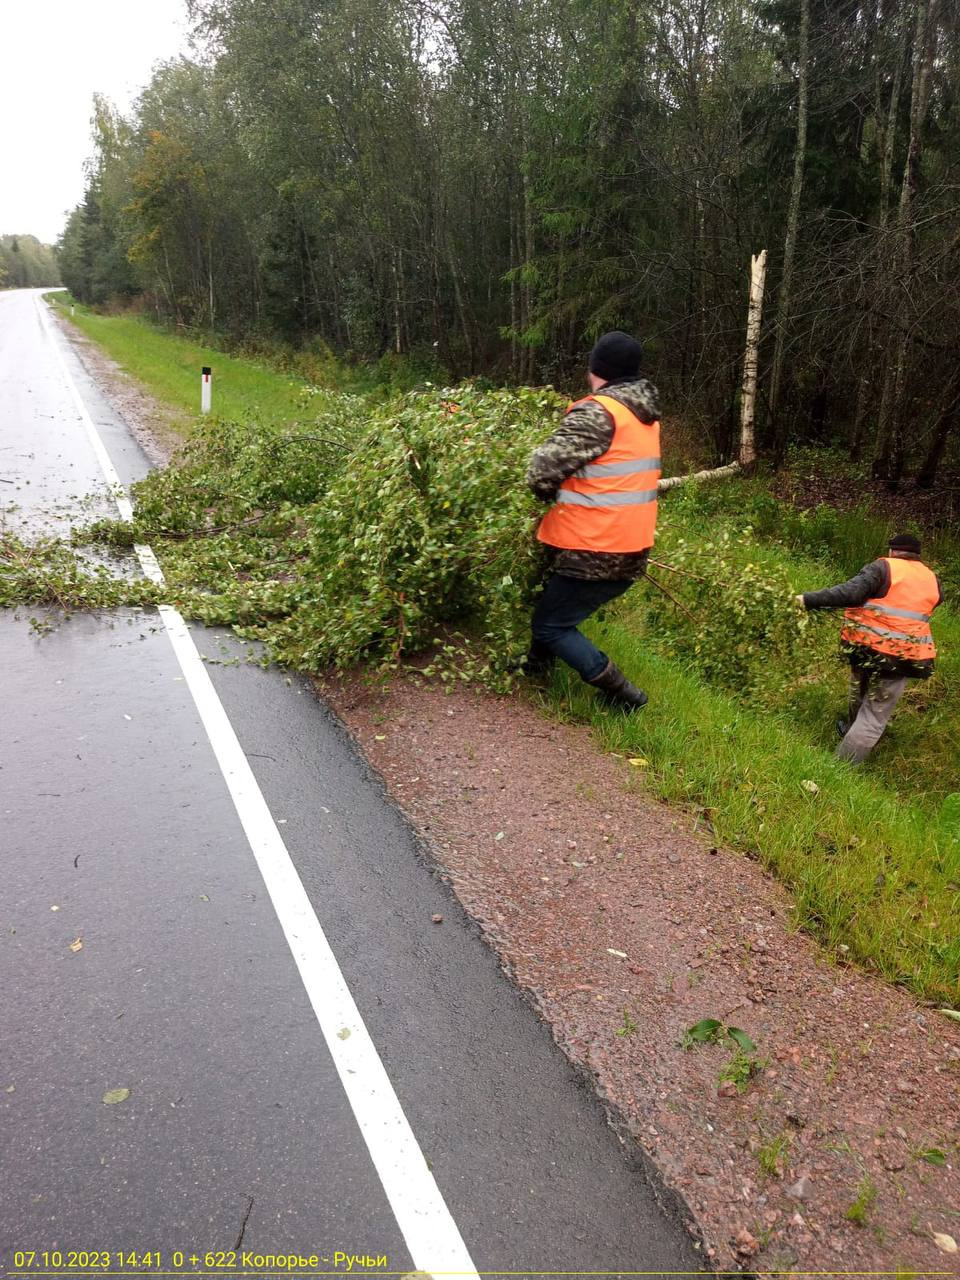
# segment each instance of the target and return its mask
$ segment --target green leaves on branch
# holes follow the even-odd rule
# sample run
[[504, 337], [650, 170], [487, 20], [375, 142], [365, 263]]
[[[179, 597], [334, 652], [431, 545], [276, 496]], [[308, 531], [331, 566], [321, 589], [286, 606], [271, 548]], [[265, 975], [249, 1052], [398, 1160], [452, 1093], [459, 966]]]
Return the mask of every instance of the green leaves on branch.
[[[428, 648], [441, 635], [438, 663], [445, 673], [505, 686], [509, 664], [525, 650], [532, 592], [539, 578], [539, 554], [532, 535], [535, 506], [523, 483], [528, 454], [563, 409], [559, 397], [547, 390], [480, 390], [467, 384], [452, 391], [417, 391], [380, 404], [353, 396], [321, 393], [316, 421], [292, 431], [270, 425], [203, 422], [177, 462], [134, 486], [135, 522], [99, 521], [74, 537], [125, 549], [135, 542], [153, 545], [166, 577], [163, 597], [200, 622], [233, 625], [243, 636], [264, 642], [270, 658], [300, 669], [346, 666], [362, 658], [391, 663]], [[5, 599], [94, 607], [154, 599], [139, 583], [114, 581], [97, 570], [89, 581], [68, 546], [47, 543], [30, 551], [16, 544], [38, 582], [23, 568]], [[457, 632], [463, 628], [474, 637], [469, 654]], [[57, 580], [70, 588], [59, 593], [50, 585]]]
[[664, 557], [673, 571], [651, 566], [651, 576], [674, 593], [690, 613], [684, 613], [654, 588], [647, 593], [649, 626], [668, 640], [671, 652], [697, 668], [711, 683], [748, 695], [758, 695], [792, 677], [810, 619], [793, 604], [794, 593], [787, 571], [756, 544], [749, 528], [736, 537], [726, 530], [688, 541], [694, 523], [685, 520], [682, 497], [671, 495], [662, 505], [662, 530], [654, 555]]
[[68, 612], [76, 608], [97, 609], [128, 605], [144, 605], [158, 602], [159, 590], [146, 579], [120, 577], [109, 565], [77, 556], [68, 544], [53, 538], [43, 538], [31, 543], [9, 530], [0, 531], [0, 608], [22, 605], [60, 609]]

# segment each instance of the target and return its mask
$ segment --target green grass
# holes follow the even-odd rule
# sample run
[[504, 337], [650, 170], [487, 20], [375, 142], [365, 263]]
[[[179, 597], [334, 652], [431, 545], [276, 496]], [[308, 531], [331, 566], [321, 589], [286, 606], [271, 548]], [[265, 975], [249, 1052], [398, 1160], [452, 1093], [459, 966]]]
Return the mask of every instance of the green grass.
[[[694, 544], [723, 530], [744, 541], [733, 546], [734, 559], [760, 565], [766, 573], [784, 573], [797, 593], [841, 582], [886, 550], [889, 523], [866, 510], [844, 514], [826, 506], [805, 513], [773, 498], [762, 478], [698, 487], [677, 500], [663, 502], [656, 557], [670, 562], [672, 549], [682, 537]], [[933, 628], [938, 649], [937, 673], [931, 680], [911, 682], [883, 739], [870, 758], [866, 772], [882, 781], [903, 804], [920, 805], [932, 821], [945, 820], [960, 834], [960, 619], [953, 602], [960, 599], [960, 545], [947, 533], [926, 540], [925, 558], [942, 578], [946, 600], [934, 615]], [[834, 720], [845, 710], [848, 666], [838, 659], [838, 639], [842, 615], [834, 610], [813, 613], [803, 650], [784, 677], [766, 687], [763, 708], [783, 718], [806, 741], [830, 752], [836, 747]], [[650, 644], [667, 654], [676, 640], [678, 619], [684, 632], [691, 627], [648, 583], [626, 598], [625, 615]], [[696, 616], [710, 610], [710, 581], [691, 597], [684, 581], [659, 570], [655, 575], [686, 601]], [[708, 559], [699, 570], [709, 581], [711, 570]], [[659, 638], [664, 626], [668, 632], [666, 644]]]
[[432, 382], [441, 385], [449, 378], [431, 354], [397, 356], [389, 352], [374, 362], [347, 363], [337, 360], [324, 344], [294, 348], [266, 339], [250, 339], [240, 346], [216, 335], [191, 336], [154, 323], [139, 314], [104, 315], [78, 303], [66, 290], [44, 295], [47, 301], [64, 312], [81, 331], [97, 343], [126, 371], [139, 380], [154, 396], [182, 412], [181, 429], [199, 415], [200, 371], [205, 365], [213, 369], [213, 413], [224, 420], [290, 424], [314, 417], [317, 409], [316, 398], [326, 392], [348, 393], [381, 399]]
[[138, 317], [101, 315], [75, 302], [66, 292], [45, 295], [50, 302], [66, 313], [75, 305], [71, 322], [160, 400], [180, 412], [180, 422], [173, 424], [186, 431], [199, 415], [201, 370], [205, 365], [213, 369], [213, 413], [223, 420], [292, 424], [312, 419], [316, 411], [309, 406], [313, 387], [305, 378], [271, 368], [261, 361], [233, 355], [150, 324]]
[[784, 1132], [776, 1135], [764, 1142], [757, 1151], [757, 1159], [761, 1173], [767, 1178], [779, 1178], [783, 1176], [787, 1165], [791, 1146], [791, 1138], [789, 1134]]
[[858, 1227], [864, 1227], [868, 1225], [871, 1212], [875, 1204], [878, 1192], [876, 1186], [868, 1175], [864, 1175], [857, 1187], [857, 1196], [845, 1212], [844, 1217]]

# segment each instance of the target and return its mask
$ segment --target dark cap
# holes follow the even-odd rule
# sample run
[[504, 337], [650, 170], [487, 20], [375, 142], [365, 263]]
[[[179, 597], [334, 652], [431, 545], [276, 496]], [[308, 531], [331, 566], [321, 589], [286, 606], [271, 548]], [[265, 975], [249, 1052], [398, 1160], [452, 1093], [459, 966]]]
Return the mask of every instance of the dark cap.
[[597, 342], [591, 351], [588, 365], [589, 371], [599, 377], [609, 381], [638, 376], [644, 353], [641, 345], [638, 341], [622, 331], [613, 331], [603, 335]]
[[901, 551], [918, 555], [921, 553], [921, 544], [919, 540], [912, 535], [906, 534], [900, 534], [890, 538], [888, 546], [892, 550]]

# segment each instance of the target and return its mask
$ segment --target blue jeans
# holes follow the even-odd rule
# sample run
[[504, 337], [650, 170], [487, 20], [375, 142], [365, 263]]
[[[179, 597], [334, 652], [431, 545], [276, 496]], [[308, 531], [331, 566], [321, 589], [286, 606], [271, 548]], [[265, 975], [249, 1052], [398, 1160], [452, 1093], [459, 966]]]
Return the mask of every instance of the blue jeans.
[[576, 671], [586, 681], [594, 680], [604, 671], [610, 659], [576, 628], [580, 624], [605, 604], [626, 592], [633, 584], [632, 580], [588, 580], [553, 574], [549, 578], [533, 613], [530, 658], [535, 664], [552, 656], [559, 657]]

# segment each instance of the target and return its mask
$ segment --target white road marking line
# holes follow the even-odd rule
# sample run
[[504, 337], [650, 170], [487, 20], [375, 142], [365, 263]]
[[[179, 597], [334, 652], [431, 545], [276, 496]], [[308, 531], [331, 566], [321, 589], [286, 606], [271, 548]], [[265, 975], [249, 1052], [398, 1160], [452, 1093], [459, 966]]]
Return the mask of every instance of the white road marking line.
[[[208, 737], [366, 1145], [416, 1269], [427, 1272], [457, 1272], [466, 1277], [477, 1277], [476, 1268], [439, 1190], [348, 987], [236, 735], [182, 616], [172, 607], [162, 605], [157, 608]], [[123, 520], [132, 521], [132, 505], [80, 395], [50, 327], [45, 305], [38, 301], [41, 319], [67, 386]], [[136, 551], [145, 575], [161, 584], [164, 577], [151, 547], [138, 544]]]

